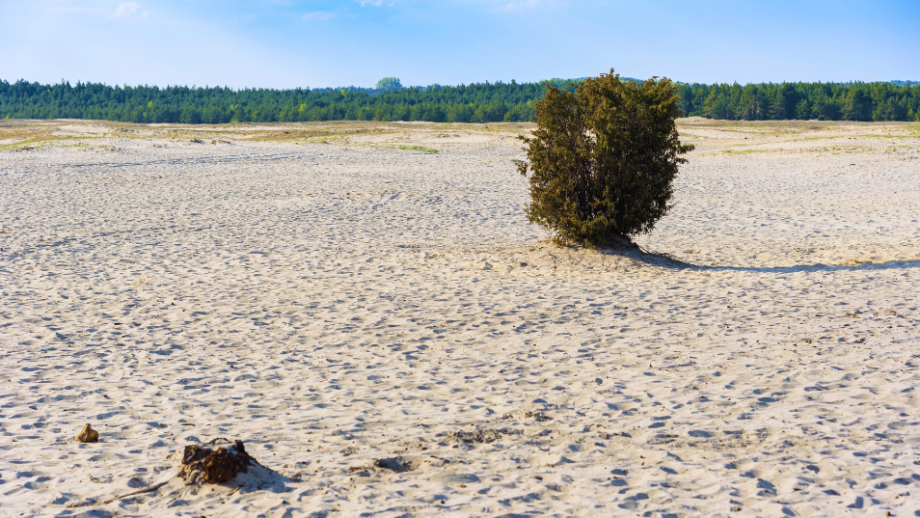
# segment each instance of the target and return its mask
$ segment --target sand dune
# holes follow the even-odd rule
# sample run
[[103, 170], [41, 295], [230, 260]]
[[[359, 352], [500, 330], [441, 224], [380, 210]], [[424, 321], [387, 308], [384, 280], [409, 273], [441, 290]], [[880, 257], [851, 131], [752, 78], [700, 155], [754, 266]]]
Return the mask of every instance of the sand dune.
[[[0, 153], [0, 516], [479, 516], [911, 516], [920, 511], [920, 376], [920, 135], [903, 125], [734, 126], [691, 119], [681, 128], [698, 147], [679, 176], [674, 210], [631, 252], [555, 248], [523, 218], [527, 182], [513, 168], [523, 154], [511, 128], [395, 124], [298, 140], [275, 138], [300, 126], [202, 130], [202, 144], [188, 141], [188, 128], [107, 128], [74, 122], [47, 128], [60, 138], [30, 151]], [[177, 479], [177, 451], [219, 437], [244, 440], [250, 454], [271, 470], [224, 486], [187, 486]], [[79, 444], [73, 438], [85, 422], [101, 432], [100, 443]], [[157, 490], [105, 503], [108, 499], [162, 483]], [[438, 154], [395, 148], [400, 145], [437, 148]]]

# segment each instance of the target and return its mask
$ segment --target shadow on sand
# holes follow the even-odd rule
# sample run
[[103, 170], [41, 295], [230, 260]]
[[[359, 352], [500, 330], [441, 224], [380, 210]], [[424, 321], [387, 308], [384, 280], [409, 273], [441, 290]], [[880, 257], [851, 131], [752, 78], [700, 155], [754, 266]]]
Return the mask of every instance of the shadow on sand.
[[893, 260], [881, 262], [873, 262], [869, 261], [842, 265], [831, 265], [819, 263], [813, 264], [801, 264], [789, 266], [763, 267], [750, 267], [723, 265], [698, 265], [677, 259], [666, 253], [660, 253], [643, 249], [638, 246], [633, 247], [610, 247], [598, 248], [597, 252], [606, 256], [633, 259], [641, 264], [676, 270], [690, 270], [714, 272], [780, 273], [813, 272], [828, 272], [862, 270], [883, 270], [920, 268], [920, 259], [900, 260]]

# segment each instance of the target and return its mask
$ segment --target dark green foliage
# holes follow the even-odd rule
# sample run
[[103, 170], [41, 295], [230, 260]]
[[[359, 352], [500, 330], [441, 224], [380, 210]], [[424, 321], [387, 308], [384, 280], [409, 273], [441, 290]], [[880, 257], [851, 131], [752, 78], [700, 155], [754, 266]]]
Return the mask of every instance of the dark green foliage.
[[[531, 121], [535, 101], [542, 98], [547, 84], [567, 90], [573, 89], [567, 80], [553, 79], [536, 83], [501, 82], [453, 86], [412, 87], [396, 89], [394, 80], [382, 82], [391, 90], [354, 88], [294, 89], [289, 90], [169, 87], [124, 87], [90, 83], [44, 85], [37, 83], [0, 81], [0, 118], [73, 118], [145, 123], [153, 122], [201, 124], [244, 122], [354, 120], [457, 122]], [[790, 83], [786, 84], [738, 85], [675, 84], [681, 96], [680, 106], [686, 115], [738, 120], [772, 120], [785, 118], [839, 120], [920, 120], [920, 85], [882, 83], [828, 84]]]
[[548, 86], [544, 99], [535, 105], [536, 128], [533, 138], [520, 137], [526, 144], [528, 161], [518, 163], [519, 173], [529, 177], [532, 201], [526, 211], [529, 221], [555, 232], [554, 240], [558, 243], [584, 243], [591, 246], [629, 243], [629, 236], [649, 231], [666, 212], [673, 192], [672, 182], [678, 172], [678, 166], [687, 161], [677, 156], [693, 149], [680, 144], [675, 120], [681, 113], [675, 88], [669, 80], [653, 78], [642, 83], [622, 81], [612, 72], [581, 82], [574, 93]]
[[[524, 122], [532, 120], [534, 101], [542, 95], [546, 82], [522, 84], [516, 82], [433, 87], [412, 87], [389, 91], [356, 88], [275, 90], [269, 89], [251, 89], [235, 90], [219, 87], [190, 88], [186, 87], [125, 87], [88, 83], [45, 85], [20, 81], [11, 84], [0, 80], [0, 118], [50, 119], [55, 118], [95, 119], [143, 123], [180, 123], [281, 122], [347, 120], [460, 122]], [[389, 81], [384, 86], [394, 87], [394, 82]]]
[[903, 82], [886, 83], [851, 83], [847, 84], [817, 83], [748, 84], [743, 86], [738, 84], [677, 84], [681, 97], [680, 106], [686, 116], [699, 116], [718, 119], [739, 120], [769, 120], [800, 119], [868, 121], [920, 121], [920, 85]]

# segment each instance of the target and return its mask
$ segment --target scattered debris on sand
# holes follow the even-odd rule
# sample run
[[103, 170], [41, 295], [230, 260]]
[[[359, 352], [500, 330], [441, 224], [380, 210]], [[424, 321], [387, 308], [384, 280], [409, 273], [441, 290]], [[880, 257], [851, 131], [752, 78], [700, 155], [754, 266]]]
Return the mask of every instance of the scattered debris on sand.
[[397, 457], [378, 459], [374, 460], [370, 466], [354, 466], [348, 469], [350, 473], [355, 473], [361, 476], [370, 476], [371, 472], [385, 472], [404, 473], [416, 471], [428, 466], [442, 467], [450, 462], [436, 457], [397, 456]]
[[541, 410], [533, 411], [525, 411], [519, 410], [506, 415], [501, 418], [504, 419], [534, 419], [539, 422], [545, 422], [553, 419]]
[[505, 428], [500, 429], [481, 429], [467, 432], [467, 431], [446, 432], [436, 435], [442, 438], [443, 441], [449, 443], [457, 443], [476, 444], [491, 443], [500, 440], [503, 436], [514, 435], [520, 435], [521, 431]]
[[379, 459], [374, 462], [374, 467], [380, 469], [385, 469], [399, 473], [414, 471], [420, 467], [421, 463], [417, 458], [396, 457], [394, 458]]

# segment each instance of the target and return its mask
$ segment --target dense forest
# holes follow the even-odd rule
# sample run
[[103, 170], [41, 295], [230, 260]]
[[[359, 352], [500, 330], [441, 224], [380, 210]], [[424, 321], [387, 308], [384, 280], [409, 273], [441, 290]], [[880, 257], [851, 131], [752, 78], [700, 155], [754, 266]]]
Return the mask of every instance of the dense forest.
[[742, 86], [738, 84], [692, 85], [682, 84], [678, 86], [681, 97], [679, 103], [685, 116], [699, 116], [718, 119], [739, 120], [773, 120], [802, 119], [870, 121], [920, 121], [920, 84], [906, 83], [902, 86], [893, 83], [851, 83], [847, 84], [813, 83], [751, 84]]
[[[0, 80], [0, 118], [52, 119], [57, 118], [93, 119], [145, 123], [209, 123], [353, 120], [457, 122], [531, 121], [535, 101], [543, 96], [547, 85], [571, 89], [573, 81], [557, 79], [535, 83], [497, 82], [454, 86], [402, 87], [397, 78], [384, 78], [377, 88], [271, 89], [232, 89], [225, 87], [201, 87], [111, 86], [93, 83], [43, 85], [22, 80], [12, 83]], [[885, 83], [852, 83], [712, 84], [677, 84], [683, 115], [734, 120], [762, 120], [807, 119], [872, 121], [920, 121], [920, 85], [903, 82]]]

